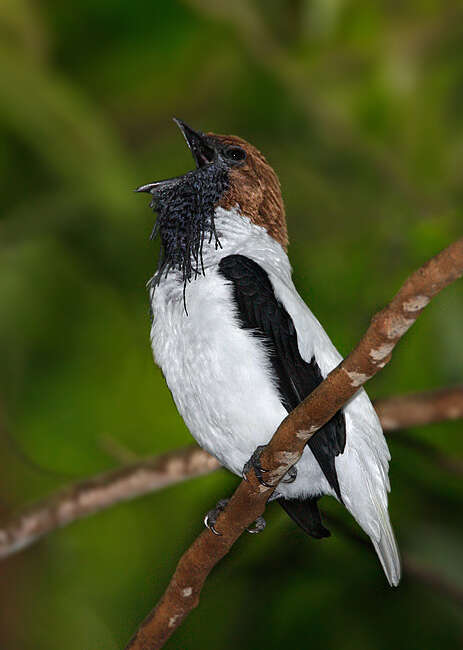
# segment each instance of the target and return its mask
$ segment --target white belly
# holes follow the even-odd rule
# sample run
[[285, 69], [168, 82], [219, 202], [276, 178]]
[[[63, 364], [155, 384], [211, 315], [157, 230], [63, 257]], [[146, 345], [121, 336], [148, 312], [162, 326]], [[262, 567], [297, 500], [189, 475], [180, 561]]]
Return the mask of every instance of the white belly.
[[[161, 283], [151, 295], [154, 318], [151, 331], [151, 341], [156, 362], [161, 367], [178, 409], [191, 433], [202, 447], [218, 458], [221, 463], [234, 473], [241, 474], [243, 466], [257, 446], [268, 442], [287, 412], [281, 402], [263, 344], [250, 332], [240, 328], [234, 312], [231, 289], [214, 269], [209, 269], [206, 277], [201, 277], [187, 285], [186, 296], [187, 316], [183, 303], [183, 286], [170, 277]], [[290, 496], [333, 493], [311, 451], [307, 448], [297, 466], [299, 476], [293, 484], [279, 485], [279, 493]]]

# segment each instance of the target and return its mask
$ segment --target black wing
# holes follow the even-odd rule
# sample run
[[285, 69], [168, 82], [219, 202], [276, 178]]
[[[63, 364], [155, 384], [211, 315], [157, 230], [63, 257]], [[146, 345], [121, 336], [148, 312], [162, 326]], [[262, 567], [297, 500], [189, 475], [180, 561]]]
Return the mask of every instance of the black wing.
[[[231, 255], [222, 259], [219, 264], [219, 270], [224, 277], [231, 282], [241, 324], [244, 329], [248, 329], [265, 342], [278, 385], [282, 403], [289, 413], [322, 382], [323, 378], [319, 367], [314, 357], [309, 363], [301, 357], [298, 346], [297, 333], [290, 315], [276, 297], [273, 287], [267, 274], [256, 262], [242, 255]], [[326, 478], [338, 497], [342, 501], [335, 465], [335, 457], [344, 451], [346, 439], [344, 413], [339, 411], [307, 442]]]

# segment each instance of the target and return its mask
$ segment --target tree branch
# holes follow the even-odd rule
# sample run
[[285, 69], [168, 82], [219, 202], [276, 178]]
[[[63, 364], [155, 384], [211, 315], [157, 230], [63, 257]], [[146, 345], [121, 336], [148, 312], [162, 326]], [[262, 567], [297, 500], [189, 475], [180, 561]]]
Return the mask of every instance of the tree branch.
[[463, 386], [458, 386], [452, 389], [447, 388], [421, 393], [404, 395], [375, 401], [375, 407], [384, 429], [391, 432], [401, 429], [428, 424], [445, 420], [459, 419], [463, 417]]
[[[38, 501], [23, 509], [0, 526], [0, 558], [5, 558], [31, 545], [55, 530], [115, 505], [159, 490], [179, 482], [207, 474], [220, 468], [219, 462], [194, 444], [174, 451], [127, 464], [120, 468], [78, 482]], [[463, 386], [383, 399], [374, 403], [385, 432], [441, 421], [463, 417]], [[396, 433], [399, 440], [423, 454], [443, 469], [463, 476], [463, 462], [449, 457], [428, 444], [417, 439], [403, 438]], [[131, 452], [116, 449], [117, 455], [127, 457]], [[423, 414], [420, 405], [425, 409]]]
[[267, 468], [266, 478], [273, 487], [267, 487], [259, 484], [252, 470], [239, 485], [227, 506], [217, 519], [216, 527], [222, 534], [218, 537], [208, 530], [204, 530], [182, 557], [161, 600], [141, 625], [136, 634], [127, 646], [128, 650], [154, 650], [161, 647], [198, 603], [203, 585], [213, 567], [218, 563], [248, 526], [260, 516], [279, 481], [299, 459], [310, 437], [333, 416], [358, 389], [389, 362], [394, 347], [419, 316], [424, 308], [436, 294], [463, 274], [463, 239], [459, 239], [433, 258], [409, 277], [388, 306], [374, 316], [366, 333], [354, 351], [328, 375], [324, 381], [290, 414], [282, 422], [261, 457], [263, 466]]
[[28, 507], [0, 528], [0, 558], [6, 557], [32, 544], [53, 530], [119, 503], [182, 481], [187, 477], [200, 476], [220, 467], [217, 460], [198, 447], [191, 446], [123, 467], [74, 484], [67, 488]]

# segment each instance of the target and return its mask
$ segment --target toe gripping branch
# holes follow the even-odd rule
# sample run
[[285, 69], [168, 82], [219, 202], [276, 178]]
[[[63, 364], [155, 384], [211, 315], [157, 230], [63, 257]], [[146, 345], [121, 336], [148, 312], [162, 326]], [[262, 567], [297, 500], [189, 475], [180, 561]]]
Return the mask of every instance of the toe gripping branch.
[[255, 450], [248, 461], [247, 461], [243, 467], [242, 474], [243, 479], [248, 481], [247, 475], [252, 469], [259, 483], [267, 487], [273, 487], [272, 485], [264, 480], [263, 474], [268, 472], [268, 470], [262, 467], [260, 457], [266, 446], [264, 445], [259, 445]]
[[[225, 508], [229, 501], [229, 499], [222, 499], [217, 502], [216, 507], [207, 513], [204, 519], [205, 526], [214, 534], [218, 536], [223, 535], [215, 527], [216, 522], [219, 515]], [[265, 519], [261, 516], [259, 516], [252, 527], [246, 529], [248, 533], [254, 534], [262, 532], [265, 529], [266, 525]]]
[[[267, 487], [274, 487], [265, 481], [262, 475], [269, 471], [261, 466], [260, 457], [266, 445], [261, 445], [256, 448], [251, 457], [244, 466], [242, 472], [243, 479], [247, 481], [247, 474], [253, 469], [259, 483]], [[216, 529], [215, 525], [218, 517], [224, 510], [230, 499], [222, 499], [217, 502], [215, 507], [208, 512], [204, 518], [204, 524], [212, 533], [218, 536], [223, 535]], [[260, 515], [254, 523], [254, 526], [247, 528], [247, 532], [254, 534], [262, 532], [266, 526], [265, 519]], [[281, 482], [286, 483], [292, 483], [297, 478], [297, 471], [295, 467], [291, 467]]]
[[[245, 464], [242, 471], [242, 476], [244, 480], [248, 480], [246, 475], [253, 469], [259, 483], [267, 487], [272, 487], [274, 486], [264, 480], [263, 474], [270, 471], [262, 467], [260, 458], [262, 453], [266, 447], [266, 445], [261, 445], [256, 448], [251, 457]], [[281, 479], [281, 482], [286, 483], [291, 483], [295, 481], [297, 476], [297, 469], [293, 466], [288, 471], [283, 479]]]
[[225, 508], [229, 501], [229, 498], [219, 500], [214, 508], [208, 511], [204, 518], [204, 524], [214, 535], [220, 536], [223, 534], [216, 530], [215, 525], [218, 517], [220, 513], [224, 511]]

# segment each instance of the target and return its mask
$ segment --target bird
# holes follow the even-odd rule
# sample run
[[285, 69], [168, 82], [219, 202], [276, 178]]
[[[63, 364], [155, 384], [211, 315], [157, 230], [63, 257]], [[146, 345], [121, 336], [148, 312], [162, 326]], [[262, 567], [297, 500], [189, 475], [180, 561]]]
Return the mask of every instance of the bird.
[[[197, 443], [229, 470], [239, 476], [253, 468], [259, 481], [265, 484], [265, 471], [260, 462], [260, 454], [282, 421], [343, 359], [293, 284], [292, 271], [288, 256], [288, 235], [284, 205], [278, 176], [259, 149], [238, 136], [196, 131], [180, 119], [174, 118], [193, 156], [195, 168], [180, 176], [142, 185], [135, 191], [148, 193], [157, 216], [151, 237], [160, 237], [160, 252], [156, 271], [148, 283], [151, 318], [150, 339], [155, 362], [160, 367], [181, 416]], [[272, 497], [307, 534], [318, 539], [331, 536], [321, 517], [318, 502], [322, 496], [329, 495], [342, 504], [370, 537], [390, 586], [398, 586], [401, 573], [399, 553], [388, 513], [389, 471], [390, 455], [380, 421], [363, 387], [309, 440], [298, 462], [278, 485]], [[215, 520], [227, 501], [221, 500], [204, 521], [216, 535]], [[266, 523], [260, 518], [249, 532], [259, 532]]]

